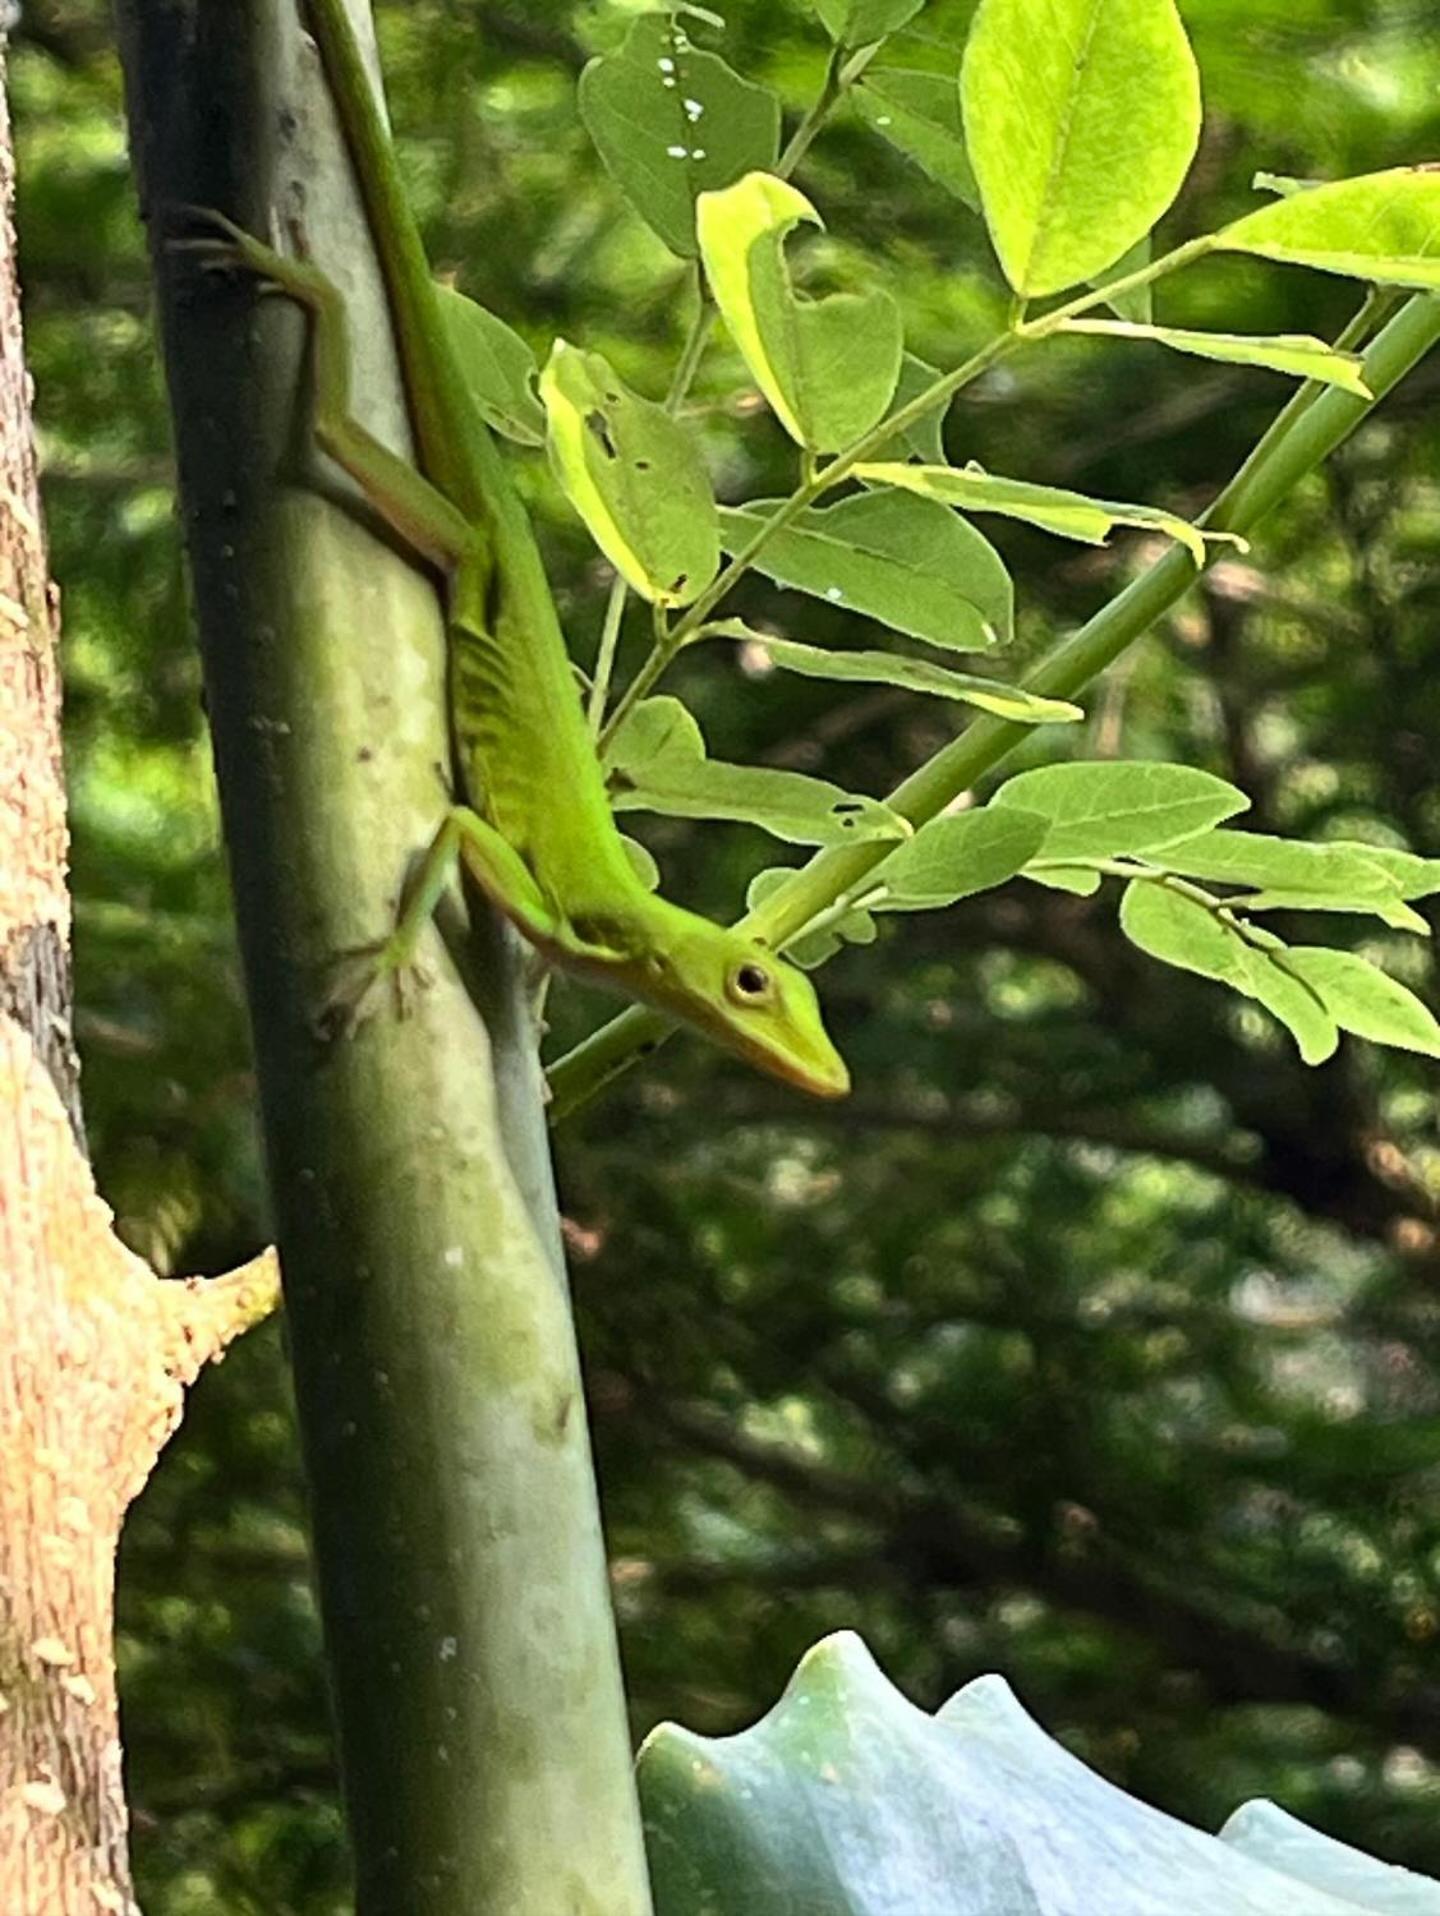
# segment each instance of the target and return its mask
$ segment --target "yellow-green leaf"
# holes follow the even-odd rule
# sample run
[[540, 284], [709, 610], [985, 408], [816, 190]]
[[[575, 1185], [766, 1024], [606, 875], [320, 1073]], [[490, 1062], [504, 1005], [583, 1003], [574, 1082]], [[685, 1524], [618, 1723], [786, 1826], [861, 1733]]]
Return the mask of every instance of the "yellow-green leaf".
[[1157, 343], [1175, 351], [1217, 361], [1250, 365], [1336, 386], [1366, 400], [1373, 396], [1363, 381], [1361, 356], [1338, 350], [1321, 339], [1307, 335], [1249, 336], [1171, 328], [1116, 320], [1080, 319], [1065, 323], [1065, 331]]
[[1174, 199], [1195, 152], [1200, 126], [1199, 82], [1194, 57], [1172, 0], [1015, 0], [980, 0], [961, 70], [966, 143], [992, 239], [1011, 287], [1024, 297], [1044, 296], [1100, 274], [1144, 236]]
[[726, 190], [701, 196], [697, 216], [701, 251], [715, 300], [750, 371], [788, 433], [803, 446], [819, 452], [837, 451], [865, 433], [885, 415], [899, 378], [903, 348], [901, 317], [895, 300], [881, 288], [865, 294], [836, 294], [818, 301], [800, 297], [791, 282], [783, 245], [787, 234], [800, 222], [822, 223], [808, 200], [793, 185], [756, 171]]
[[1263, 207], [1227, 227], [1215, 236], [1218, 247], [1371, 281], [1427, 289], [1440, 289], [1440, 173], [1420, 168], [1399, 168], [1301, 190]]
[[581, 352], [557, 341], [541, 380], [551, 460], [560, 483], [603, 552], [635, 590], [652, 602], [669, 606], [687, 605], [713, 579], [719, 564], [718, 518], [699, 448], [686, 428], [663, 408], [628, 389], [600, 354]]
[[858, 465], [856, 475], [869, 483], [897, 487], [967, 512], [986, 512], [1016, 518], [1063, 537], [1093, 544], [1103, 544], [1117, 526], [1126, 525], [1162, 532], [1185, 546], [1199, 566], [1205, 564], [1205, 539], [1229, 535], [1206, 534], [1182, 518], [1154, 507], [1093, 499], [1071, 491], [989, 474], [976, 467], [958, 468], [889, 463]]

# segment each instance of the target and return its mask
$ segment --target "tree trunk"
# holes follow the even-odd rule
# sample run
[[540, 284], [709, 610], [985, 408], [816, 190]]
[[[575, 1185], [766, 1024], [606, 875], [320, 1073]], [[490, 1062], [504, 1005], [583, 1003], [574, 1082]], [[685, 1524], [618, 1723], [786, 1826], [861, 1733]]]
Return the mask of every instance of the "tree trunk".
[[123, 1515], [181, 1416], [184, 1388], [233, 1335], [271, 1307], [276, 1292], [272, 1258], [213, 1283], [162, 1282], [120, 1244], [94, 1188], [81, 1143], [77, 1068], [71, 1037], [66, 825], [60, 754], [56, 600], [46, 573], [14, 257], [11, 147], [0, 43], [0, 1048], [0, 1908], [9, 1916], [84, 1916], [132, 1910], [112, 1642], [113, 1570]]
[[142, 204], [151, 228], [217, 770], [247, 979], [345, 1791], [361, 1916], [644, 1916], [649, 1900], [582, 1388], [562, 1265], [534, 1035], [511, 939], [482, 913], [468, 931], [480, 1016], [436, 937], [423, 954], [433, 982], [402, 1021], [386, 1003], [351, 1037], [335, 1036], [326, 1015], [339, 962], [389, 931], [406, 866], [433, 834], [450, 790], [443, 623], [435, 583], [319, 488], [303, 403], [304, 323], [292, 304], [198, 271], [193, 256], [173, 249], [189, 206], [211, 206], [288, 245], [296, 235], [345, 294], [363, 423], [401, 451], [410, 445], [383, 294], [334, 115], [296, 0], [121, 0], [122, 52]]

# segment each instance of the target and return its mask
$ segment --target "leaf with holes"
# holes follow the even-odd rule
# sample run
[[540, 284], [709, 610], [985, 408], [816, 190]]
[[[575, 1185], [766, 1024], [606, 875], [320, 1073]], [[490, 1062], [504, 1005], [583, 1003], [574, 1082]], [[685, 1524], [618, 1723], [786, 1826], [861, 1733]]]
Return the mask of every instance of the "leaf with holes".
[[1087, 859], [1151, 853], [1194, 836], [1249, 807], [1245, 794], [1225, 781], [1196, 768], [1146, 761], [1119, 761], [1054, 765], [1019, 774], [1004, 783], [991, 801], [992, 807], [1011, 806], [1042, 815], [1051, 822], [1041, 854], [1046, 862], [1064, 865]]
[[689, 603], [711, 582], [720, 564], [718, 525], [713, 497], [697, 444], [687, 429], [662, 407], [628, 389], [600, 354], [580, 352], [557, 340], [541, 381], [552, 465], [565, 492], [600, 547], [630, 585], [648, 601], [671, 607]]
[[979, 192], [965, 145], [958, 83], [952, 75], [917, 69], [870, 69], [852, 94], [855, 105], [867, 123], [930, 178], [974, 210], [979, 210]]
[[967, 704], [1001, 718], [1027, 724], [1075, 721], [1083, 717], [1082, 709], [1066, 701], [1045, 698], [999, 681], [953, 671], [932, 662], [875, 650], [838, 651], [809, 646], [755, 630], [736, 619], [710, 625], [699, 635], [727, 637], [763, 648], [774, 666], [797, 675], [824, 680], [882, 684]]
[[1199, 566], [1205, 564], [1205, 538], [1229, 535], [1205, 534], [1187, 521], [1158, 508], [1099, 500], [1063, 489], [992, 475], [972, 466], [964, 468], [880, 463], [858, 465], [855, 476], [871, 484], [897, 487], [961, 510], [1016, 518], [1054, 534], [1085, 543], [1103, 544], [1118, 525], [1160, 531], [1184, 545]]
[[798, 296], [792, 284], [784, 249], [785, 236], [800, 222], [821, 223], [811, 203], [793, 186], [769, 174], [756, 171], [724, 191], [704, 194], [696, 216], [701, 250], [714, 297], [740, 353], [784, 428], [799, 444], [817, 452], [836, 451], [872, 428], [886, 412], [898, 381], [903, 349], [902, 323], [897, 302], [882, 288], [863, 294], [839, 293], [817, 301]]
[[1055, 293], [1101, 273], [1148, 233], [1176, 196], [1196, 149], [1200, 127], [1200, 91], [1195, 61], [1173, 0], [1048, 0], [1039, 18], [1033, 0], [981, 0], [966, 47], [961, 82], [966, 142], [993, 242], [1010, 285], [1025, 298]]
[[[753, 562], [755, 569], [780, 584], [876, 620], [899, 632], [955, 652], [984, 650], [1013, 637], [1013, 587], [1000, 557], [981, 534], [951, 511], [932, 502], [889, 490], [849, 498], [831, 507], [805, 511], [768, 540]], [[763, 501], [720, 511], [721, 543], [731, 554], [746, 550], [783, 502]]]
[[535, 391], [537, 368], [533, 353], [523, 339], [486, 308], [439, 281], [435, 286], [440, 315], [469, 391], [487, 424], [496, 432], [517, 443], [533, 447], [544, 444], [546, 418]]
[[630, 203], [674, 252], [689, 259], [698, 255], [694, 204], [701, 193], [725, 187], [748, 171], [773, 167], [779, 151], [782, 112], [776, 95], [739, 77], [718, 55], [695, 50], [672, 14], [646, 13], [635, 22], [620, 52], [591, 61], [580, 78], [579, 113], [606, 167]]
[[669, 816], [751, 823], [786, 842], [810, 845], [832, 845], [909, 837], [910, 825], [880, 802], [799, 773], [713, 761], [706, 757], [703, 736], [693, 716], [677, 701], [666, 696], [641, 703], [606, 754], [607, 781], [613, 809], [618, 813], [640, 810]]

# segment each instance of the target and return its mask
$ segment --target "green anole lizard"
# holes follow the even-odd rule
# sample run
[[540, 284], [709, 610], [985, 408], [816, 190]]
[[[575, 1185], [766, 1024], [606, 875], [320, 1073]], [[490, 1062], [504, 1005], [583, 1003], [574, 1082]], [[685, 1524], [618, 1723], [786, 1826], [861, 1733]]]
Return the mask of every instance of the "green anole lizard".
[[355, 482], [372, 508], [445, 582], [452, 736], [465, 803], [452, 806], [408, 888], [393, 935], [380, 949], [370, 978], [403, 978], [459, 859], [483, 892], [549, 963], [643, 1000], [687, 1022], [748, 1062], [805, 1091], [832, 1098], [849, 1090], [848, 1069], [826, 1034], [814, 989], [802, 972], [755, 940], [714, 924], [645, 890], [616, 828], [532, 528], [458, 364], [345, 0], [303, 0], [354, 167], [387, 292], [417, 450], [418, 467], [385, 446], [352, 416], [347, 318], [342, 295], [307, 259], [284, 256], [216, 214], [217, 236], [191, 243], [208, 266], [245, 271], [305, 308], [312, 322], [315, 441]]

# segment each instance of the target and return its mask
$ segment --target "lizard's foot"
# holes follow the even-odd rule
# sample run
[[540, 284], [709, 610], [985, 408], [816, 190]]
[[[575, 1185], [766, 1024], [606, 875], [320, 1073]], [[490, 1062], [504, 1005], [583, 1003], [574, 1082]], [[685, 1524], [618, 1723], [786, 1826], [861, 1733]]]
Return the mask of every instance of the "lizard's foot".
[[322, 1036], [329, 1038], [351, 1037], [378, 1009], [387, 992], [396, 1017], [403, 1020], [414, 1012], [419, 992], [434, 981], [416, 961], [409, 942], [393, 938], [345, 953], [339, 960], [332, 986], [316, 1020]]
[[308, 259], [287, 257], [215, 209], [186, 206], [178, 210], [197, 231], [168, 241], [169, 251], [193, 256], [202, 272], [247, 274], [258, 280], [260, 292], [286, 295], [313, 306], [328, 288]]

